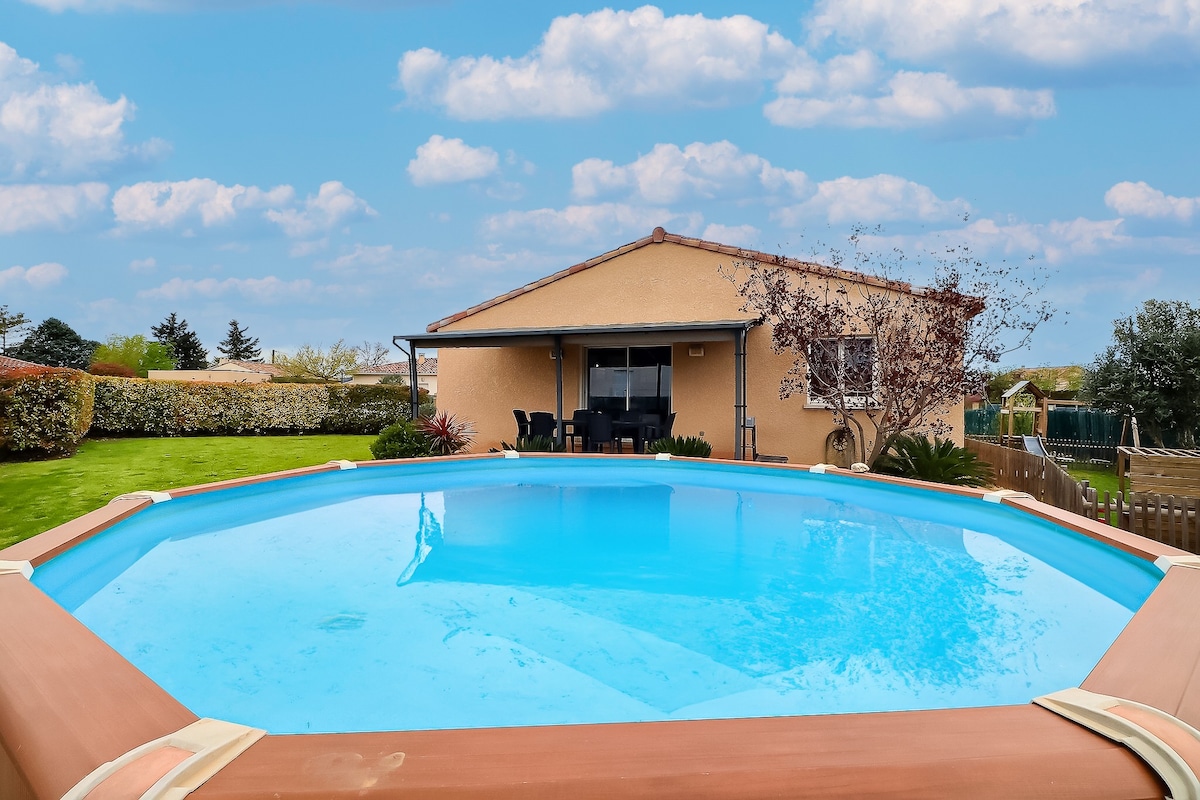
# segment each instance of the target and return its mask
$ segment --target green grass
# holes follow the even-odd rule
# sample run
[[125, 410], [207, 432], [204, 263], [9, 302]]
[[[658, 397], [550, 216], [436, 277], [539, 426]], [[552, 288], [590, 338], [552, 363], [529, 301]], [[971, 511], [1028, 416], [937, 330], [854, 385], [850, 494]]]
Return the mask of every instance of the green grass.
[[137, 490], [162, 490], [325, 463], [333, 459], [370, 460], [368, 446], [374, 436], [326, 435], [322, 436], [218, 437], [86, 440], [73, 458], [31, 462], [0, 462], [0, 549], [103, 506], [114, 496]]
[[1114, 467], [1103, 468], [1095, 465], [1073, 464], [1066, 464], [1065, 467], [1075, 480], [1079, 481], [1088, 480], [1091, 487], [1096, 489], [1102, 502], [1105, 491], [1110, 491], [1114, 497], [1118, 490], [1118, 479]]

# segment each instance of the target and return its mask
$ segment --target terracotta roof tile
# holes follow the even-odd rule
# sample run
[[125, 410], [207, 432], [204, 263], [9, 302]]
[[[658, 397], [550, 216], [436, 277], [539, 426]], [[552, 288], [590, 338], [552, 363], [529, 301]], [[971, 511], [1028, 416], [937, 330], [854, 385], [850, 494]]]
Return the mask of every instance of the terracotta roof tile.
[[60, 368], [52, 367], [9, 357], [0, 355], [0, 374], [20, 370], [27, 370], [32, 369], [44, 371], [53, 371]]
[[[407, 375], [409, 371], [408, 360], [380, 365], [376, 367], [359, 370], [355, 374], [364, 375], [387, 375], [394, 374]], [[418, 360], [417, 369], [418, 375], [431, 376], [437, 376], [437, 357], [427, 357]]]

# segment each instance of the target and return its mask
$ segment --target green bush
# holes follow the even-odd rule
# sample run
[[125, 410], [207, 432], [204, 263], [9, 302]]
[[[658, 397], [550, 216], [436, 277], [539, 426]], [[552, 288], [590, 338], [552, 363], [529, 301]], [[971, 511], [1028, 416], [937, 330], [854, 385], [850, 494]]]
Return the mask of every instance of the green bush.
[[678, 436], [659, 439], [649, 443], [646, 448], [647, 453], [668, 453], [672, 455], [689, 457], [706, 458], [711, 457], [712, 445], [700, 437], [684, 437]]
[[29, 456], [70, 455], [88, 430], [93, 418], [93, 378], [84, 372], [73, 370], [50, 370], [29, 368], [11, 371], [0, 376], [0, 452]]
[[408, 390], [403, 387], [261, 383], [257, 384], [162, 381], [101, 377], [96, 382], [96, 412], [93, 431], [119, 436], [259, 434], [320, 432], [374, 434], [408, 414]]
[[938, 483], [966, 486], [984, 486], [990, 483], [990, 467], [985, 463], [979, 462], [976, 455], [950, 441], [936, 437], [932, 440], [925, 436], [911, 435], [901, 435], [895, 439], [888, 449], [877, 459], [873, 467], [874, 471], [884, 474]]
[[411, 421], [403, 420], [391, 425], [383, 430], [378, 437], [369, 447], [375, 459], [417, 458], [434, 455], [433, 443]]

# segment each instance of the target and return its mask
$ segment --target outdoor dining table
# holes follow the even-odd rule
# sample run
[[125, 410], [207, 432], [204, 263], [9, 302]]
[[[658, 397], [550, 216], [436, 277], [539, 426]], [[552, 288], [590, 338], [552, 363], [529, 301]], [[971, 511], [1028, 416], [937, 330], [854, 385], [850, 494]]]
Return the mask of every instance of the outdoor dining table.
[[658, 423], [646, 421], [618, 420], [613, 420], [612, 424], [615, 437], [622, 438], [631, 438], [633, 442], [634, 453], [643, 453], [646, 442], [658, 428]]

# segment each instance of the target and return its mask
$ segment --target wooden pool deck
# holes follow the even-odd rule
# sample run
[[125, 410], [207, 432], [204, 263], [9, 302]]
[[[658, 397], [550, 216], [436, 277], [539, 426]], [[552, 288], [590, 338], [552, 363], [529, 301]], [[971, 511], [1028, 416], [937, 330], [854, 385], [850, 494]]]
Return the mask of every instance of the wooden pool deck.
[[[353, 734], [266, 735], [189, 795], [197, 800], [324, 800], [328, 798], [613, 798], [997, 798], [1162, 798], [1167, 786], [1134, 752], [1034, 704], [931, 711], [648, 723]], [[15, 571], [0, 576], [0, 795], [10, 800], [58, 800], [97, 766], [196, 721], [195, 716]], [[1145, 703], [1200, 728], [1200, 569], [1174, 566], [1081, 686], [1087, 690]], [[0, 552], [0, 560], [41, 562], [145, 502], [128, 500]], [[141, 759], [85, 796], [89, 800], [138, 796], [180, 760], [169, 753]], [[1078, 518], [1062, 520], [1057, 509], [1019, 499], [1007, 501], [1149, 558], [1180, 551]]]

